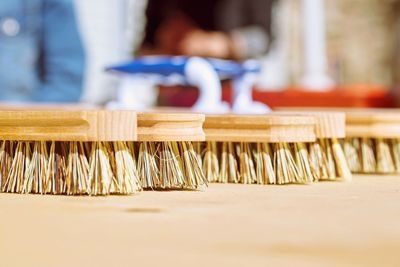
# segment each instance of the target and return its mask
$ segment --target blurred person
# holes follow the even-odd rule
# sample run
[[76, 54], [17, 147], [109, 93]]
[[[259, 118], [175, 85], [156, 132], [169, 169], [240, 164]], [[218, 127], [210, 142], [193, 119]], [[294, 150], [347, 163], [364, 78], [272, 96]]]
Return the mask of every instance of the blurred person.
[[78, 23], [86, 53], [87, 64], [86, 65], [83, 95], [81, 100], [86, 103], [97, 104], [102, 104], [106, 103], [115, 97], [116, 89], [120, 86], [121, 80], [116, 76], [104, 71], [107, 66], [115, 64], [130, 59], [138, 45], [142, 40], [142, 33], [144, 25], [144, 12], [147, 1], [141, 0], [87, 0], [83, 1], [79, 0], [75, 0], [77, 9]]
[[21, 102], [74, 102], [79, 100], [81, 94], [84, 65], [84, 54], [77, 28], [75, 17], [73, 0], [1, 0], [0, 5], [0, 101]]
[[147, 22], [144, 41], [141, 50], [141, 54], [180, 54], [194, 56], [240, 59], [259, 56], [266, 53], [271, 39], [271, 13], [273, 0], [204, 0], [200, 1], [192, 0], [149, 0], [146, 12]]

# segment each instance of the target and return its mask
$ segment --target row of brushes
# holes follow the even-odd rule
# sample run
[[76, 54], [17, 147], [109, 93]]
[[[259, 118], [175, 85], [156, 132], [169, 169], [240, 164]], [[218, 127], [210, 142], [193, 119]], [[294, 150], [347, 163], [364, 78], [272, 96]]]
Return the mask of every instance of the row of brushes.
[[0, 112], [0, 119], [3, 126], [0, 130], [0, 136], [6, 140], [0, 142], [0, 192], [22, 193], [88, 195], [130, 194], [146, 189], [186, 189], [195, 190], [203, 187], [209, 182], [255, 184], [297, 184], [310, 183], [321, 180], [351, 180], [351, 175], [339, 140], [344, 138], [344, 114], [325, 113], [315, 114], [291, 114], [277, 113], [257, 116], [233, 115], [208, 115], [177, 113], [136, 113], [128, 111], [91, 110], [87, 111], [42, 111], [28, 112], [20, 111]]
[[[79, 111], [4, 111], [0, 112], [1, 127], [0, 135], [4, 141], [0, 141], [0, 191], [12, 193], [60, 194], [73, 195], [87, 195], [132, 194], [143, 189], [198, 189], [203, 187], [206, 183], [198, 157], [193, 148], [192, 140], [199, 141], [204, 140], [204, 133], [202, 129], [204, 115], [196, 114], [138, 114], [128, 111], [109, 111], [101, 110]], [[137, 129], [137, 122], [142, 126]]]

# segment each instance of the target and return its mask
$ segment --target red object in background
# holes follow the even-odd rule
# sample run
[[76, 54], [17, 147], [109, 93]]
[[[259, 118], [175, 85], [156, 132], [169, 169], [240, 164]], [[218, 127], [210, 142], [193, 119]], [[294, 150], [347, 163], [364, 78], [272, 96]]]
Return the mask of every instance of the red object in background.
[[[253, 98], [258, 101], [265, 103], [272, 107], [298, 106], [299, 107], [356, 107], [360, 108], [365, 107], [372, 107], [379, 108], [396, 106], [395, 100], [389, 92], [388, 88], [382, 86], [361, 85], [344, 86], [325, 92], [315, 92], [302, 90], [301, 88], [291, 88], [281, 91], [265, 91], [253, 90]], [[198, 96], [198, 89], [191, 87], [160, 87], [159, 102], [160, 106], [166, 106], [189, 107], [194, 104]], [[229, 83], [223, 83], [223, 100], [231, 103], [232, 94]]]

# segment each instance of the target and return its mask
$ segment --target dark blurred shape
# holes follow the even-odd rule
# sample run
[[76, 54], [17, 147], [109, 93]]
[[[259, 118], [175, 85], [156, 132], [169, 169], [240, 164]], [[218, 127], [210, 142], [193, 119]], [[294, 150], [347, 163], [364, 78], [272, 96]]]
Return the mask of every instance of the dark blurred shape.
[[267, 51], [271, 38], [271, 15], [273, 0], [204, 0], [200, 1], [192, 0], [149, 0], [146, 12], [147, 22], [144, 42], [141, 50], [141, 54], [179, 54], [228, 58], [241, 58], [252, 57], [263, 54]]

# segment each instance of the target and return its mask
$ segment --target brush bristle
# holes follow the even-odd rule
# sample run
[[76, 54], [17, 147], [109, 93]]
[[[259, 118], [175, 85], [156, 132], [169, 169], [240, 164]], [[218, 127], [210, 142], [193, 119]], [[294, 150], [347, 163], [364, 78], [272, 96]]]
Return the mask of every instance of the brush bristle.
[[186, 176], [184, 188], [187, 189], [197, 189], [207, 185], [207, 181], [202, 170], [201, 161], [198, 160], [198, 155], [197, 155], [193, 146], [191, 142], [179, 142], [179, 150], [182, 157], [183, 168], [185, 173], [185, 178]]
[[[218, 153], [217, 143], [215, 142], [206, 142], [206, 145], [203, 157], [202, 164], [203, 171], [207, 181], [212, 183], [214, 182], [218, 182], [219, 174], [220, 170], [219, 169], [219, 162], [217, 157]], [[202, 152], [200, 152], [201, 156]]]
[[315, 143], [308, 145], [301, 143], [279, 143], [275, 144], [261, 143], [207, 142], [202, 153], [203, 157], [203, 169], [206, 177], [209, 182], [255, 184], [287, 184], [296, 183], [301, 184], [314, 182], [320, 179], [325, 180], [351, 180], [351, 174], [343, 151], [337, 139], [332, 138], [330, 139], [320, 139]]
[[384, 174], [396, 174], [400, 173], [400, 144], [399, 139], [377, 138], [367, 138], [347, 138], [343, 144], [346, 159], [349, 163], [350, 170], [355, 173], [360, 173], [371, 174], [375, 173]]
[[310, 183], [316, 181], [318, 181], [319, 178], [312, 169], [310, 163], [310, 158], [309, 153], [307, 149], [307, 145], [303, 143], [294, 143], [293, 145], [294, 147], [293, 151], [294, 150], [296, 165], [298, 166], [300, 175], [301, 177], [301, 183]]
[[198, 153], [191, 142], [144, 142], [140, 144], [138, 160], [138, 172], [143, 188], [148, 189], [187, 189], [194, 190], [199, 189], [207, 184], [201, 165]]
[[258, 178], [259, 183], [266, 184], [276, 184], [276, 175], [275, 173], [273, 161], [274, 161], [274, 156], [271, 149], [270, 145], [266, 143], [257, 143], [256, 146], [256, 150], [254, 151], [254, 155], [256, 166], [257, 180]]
[[225, 142], [221, 144], [221, 145], [220, 170], [220, 172], [219, 177], [216, 178], [218, 182], [223, 183], [239, 183], [240, 181], [240, 176], [238, 166], [238, 159], [234, 148], [234, 144]]
[[1, 180], [1, 191], [13, 193], [55, 194], [78, 195], [98, 195], [121, 194], [131, 194], [141, 190], [134, 166], [134, 156], [125, 142], [53, 142], [22, 142], [2, 141], [0, 148]]
[[260, 143], [247, 143], [241, 142], [237, 143], [231, 142], [208, 142], [203, 153], [203, 170], [209, 182], [231, 183], [254, 184], [278, 184], [301, 183], [308, 183], [314, 181], [314, 175], [311, 168], [307, 149], [304, 144], [293, 144], [280, 143], [276, 144]]
[[[312, 169], [316, 176], [320, 180], [341, 180], [350, 181], [352, 177], [347, 161], [342, 148], [339, 142], [336, 138], [322, 138], [316, 140], [318, 141], [309, 145], [309, 149], [311, 164]], [[358, 160], [354, 159], [356, 161]]]

